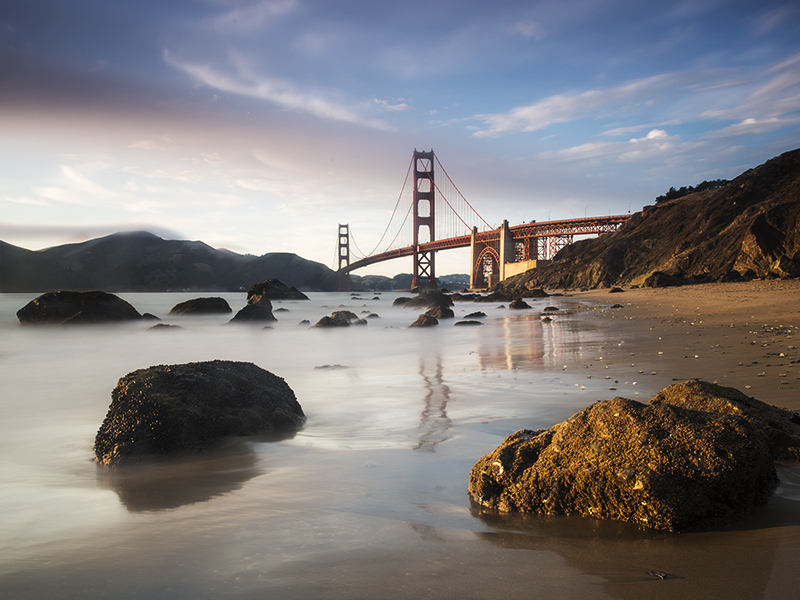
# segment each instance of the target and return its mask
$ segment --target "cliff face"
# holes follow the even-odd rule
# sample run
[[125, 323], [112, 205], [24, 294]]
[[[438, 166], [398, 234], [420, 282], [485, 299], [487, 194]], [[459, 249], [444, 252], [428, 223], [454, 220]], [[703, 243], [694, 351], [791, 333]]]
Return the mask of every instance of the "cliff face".
[[550, 266], [533, 270], [501, 283], [498, 287], [508, 292], [544, 286], [562, 288], [595, 287], [652, 284], [659, 279], [674, 283], [715, 281], [772, 277], [800, 277], [800, 150], [793, 150], [747, 171], [722, 188], [693, 194], [645, 208], [636, 214], [615, 233], [575, 243], [561, 251]]
[[304, 290], [335, 290], [338, 284], [336, 274], [325, 266], [289, 253], [271, 253], [258, 257], [217, 250], [201, 242], [166, 240], [146, 232], [116, 233], [82, 243], [59, 246], [39, 251], [29, 251], [0, 241], [0, 292], [42, 292], [59, 289], [78, 291], [94, 290], [117, 291], [165, 291], [169, 290], [224, 291], [247, 290], [254, 283], [275, 277], [288, 285]]

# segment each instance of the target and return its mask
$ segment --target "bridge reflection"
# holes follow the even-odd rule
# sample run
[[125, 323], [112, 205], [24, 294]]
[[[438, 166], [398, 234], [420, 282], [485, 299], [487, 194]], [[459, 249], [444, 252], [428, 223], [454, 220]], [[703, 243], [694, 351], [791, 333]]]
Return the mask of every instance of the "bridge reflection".
[[414, 447], [415, 450], [434, 452], [436, 445], [451, 438], [449, 432], [451, 425], [451, 421], [447, 414], [447, 406], [450, 399], [451, 388], [444, 382], [442, 358], [438, 353], [433, 360], [426, 358], [420, 360], [420, 372], [426, 392], [423, 409], [420, 416], [419, 428], [420, 432], [419, 441]]

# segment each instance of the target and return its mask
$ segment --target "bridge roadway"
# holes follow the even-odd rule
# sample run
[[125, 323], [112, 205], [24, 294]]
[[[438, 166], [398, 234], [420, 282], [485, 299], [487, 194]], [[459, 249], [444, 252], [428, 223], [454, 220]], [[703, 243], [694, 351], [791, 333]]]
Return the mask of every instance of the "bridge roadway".
[[[528, 238], [600, 234], [612, 232], [621, 224], [628, 220], [631, 215], [620, 215], [525, 223], [508, 228], [514, 240], [522, 240]], [[437, 251], [472, 246], [472, 234], [422, 243], [417, 249], [413, 245], [377, 254], [357, 260], [340, 269], [340, 273], [345, 274], [372, 264], [406, 256], [413, 256], [417, 251], [424, 252]], [[484, 244], [499, 243], [502, 229], [498, 229], [475, 233], [475, 242]]]

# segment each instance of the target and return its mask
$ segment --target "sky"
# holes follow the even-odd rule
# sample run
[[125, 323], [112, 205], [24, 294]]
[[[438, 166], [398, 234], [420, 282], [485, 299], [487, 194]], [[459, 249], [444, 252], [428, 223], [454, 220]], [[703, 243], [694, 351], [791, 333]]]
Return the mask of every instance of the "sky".
[[[636, 212], [669, 189], [736, 175], [800, 144], [800, 6], [797, 2], [704, 0], [645, 2], [638, 0], [437, 0], [393, 2], [334, 0], [4, 0], [0, 6], [0, 240], [33, 250], [129, 230], [148, 230], [167, 239], [190, 239], [242, 253], [291, 252], [334, 268], [338, 225], [346, 222], [361, 249], [373, 248], [383, 233], [400, 194], [413, 150], [432, 150], [466, 199], [492, 225]], [[437, 274], [469, 272], [468, 255], [463, 250], [438, 253]], [[410, 258], [374, 265], [355, 274], [411, 272]]]

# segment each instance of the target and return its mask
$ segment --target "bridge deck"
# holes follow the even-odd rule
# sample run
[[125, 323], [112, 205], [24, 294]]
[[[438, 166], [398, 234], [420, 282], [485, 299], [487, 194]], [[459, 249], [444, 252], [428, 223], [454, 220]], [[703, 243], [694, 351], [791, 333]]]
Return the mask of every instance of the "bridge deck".
[[[628, 220], [631, 215], [608, 216], [526, 223], [509, 227], [511, 233], [514, 240], [521, 240], [527, 238], [572, 235], [581, 235], [602, 234], [615, 231], [618, 226]], [[417, 250], [424, 252], [437, 251], [471, 246], [472, 240], [472, 235], [464, 235], [420, 244], [418, 249], [413, 246], [404, 247], [357, 260], [342, 268], [339, 272], [345, 274], [372, 264], [406, 256], [413, 256]], [[495, 229], [476, 233], [476, 242], [489, 243], [500, 240], [501, 229]]]

